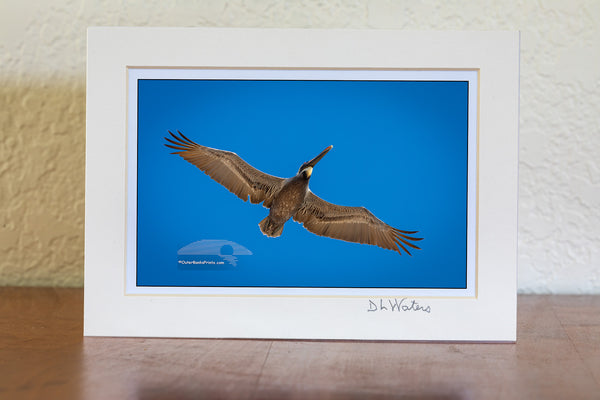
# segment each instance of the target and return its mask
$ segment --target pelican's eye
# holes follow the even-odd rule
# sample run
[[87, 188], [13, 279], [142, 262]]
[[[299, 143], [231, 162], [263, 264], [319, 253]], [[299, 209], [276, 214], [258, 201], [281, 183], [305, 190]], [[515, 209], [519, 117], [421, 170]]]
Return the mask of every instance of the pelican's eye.
[[308, 164], [308, 162], [304, 162], [300, 168], [299, 167], [298, 173], [302, 172], [307, 166]]

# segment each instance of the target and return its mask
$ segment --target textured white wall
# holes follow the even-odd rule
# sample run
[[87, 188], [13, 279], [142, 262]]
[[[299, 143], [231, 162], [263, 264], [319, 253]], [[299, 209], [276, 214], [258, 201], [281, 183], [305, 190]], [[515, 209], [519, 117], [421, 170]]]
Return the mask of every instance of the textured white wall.
[[77, 0], [1, 0], [0, 12], [0, 285], [51, 285], [80, 286], [83, 281], [84, 167], [86, 26], [194, 26], [336, 28], [386, 28], [416, 30], [518, 30], [522, 31], [520, 151], [519, 287], [521, 292], [600, 293], [600, 0], [447, 1], [389, 1], [383, 0], [329, 1], [275, 1]]

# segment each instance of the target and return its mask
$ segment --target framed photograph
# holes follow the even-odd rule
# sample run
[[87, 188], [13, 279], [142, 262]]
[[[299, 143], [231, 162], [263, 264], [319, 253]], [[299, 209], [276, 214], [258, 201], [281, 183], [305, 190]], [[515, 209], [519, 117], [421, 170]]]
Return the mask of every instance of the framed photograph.
[[403, 32], [399, 31], [128, 28], [90, 28], [88, 36], [85, 335], [318, 339], [514, 341], [516, 336], [517, 173], [519, 38], [516, 32]]

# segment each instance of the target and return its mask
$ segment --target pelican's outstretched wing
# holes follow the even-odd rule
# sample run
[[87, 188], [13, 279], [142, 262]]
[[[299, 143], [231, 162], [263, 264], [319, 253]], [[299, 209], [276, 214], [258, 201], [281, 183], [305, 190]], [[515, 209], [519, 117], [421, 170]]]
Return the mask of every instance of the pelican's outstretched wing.
[[309, 192], [303, 205], [292, 218], [296, 221], [302, 223], [307, 230], [318, 235], [347, 241], [373, 245], [396, 251], [402, 254], [401, 249], [411, 256], [407, 248], [421, 249], [410, 241], [418, 241], [423, 239], [410, 236], [418, 231], [403, 231], [392, 227], [377, 218], [364, 207], [353, 207], [341, 206], [330, 203]]
[[254, 204], [264, 201], [263, 206], [269, 207], [273, 196], [283, 184], [284, 179], [261, 172], [247, 163], [235, 153], [211, 148], [197, 144], [178, 131], [179, 136], [169, 132], [172, 138], [164, 137], [170, 144], [164, 145], [177, 151], [171, 154], [177, 154], [197, 167], [244, 201], [250, 200]]

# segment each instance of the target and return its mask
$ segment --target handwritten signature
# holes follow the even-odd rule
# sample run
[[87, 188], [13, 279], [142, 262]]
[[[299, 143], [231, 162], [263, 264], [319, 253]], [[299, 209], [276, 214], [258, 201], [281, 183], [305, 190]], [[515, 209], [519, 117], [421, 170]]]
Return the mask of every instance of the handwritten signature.
[[406, 298], [399, 299], [393, 298], [395, 299], [387, 299], [369, 300], [369, 307], [366, 312], [383, 312], [387, 311], [392, 312], [419, 312], [431, 313], [431, 307], [427, 305], [420, 304], [415, 300], [410, 300]]

